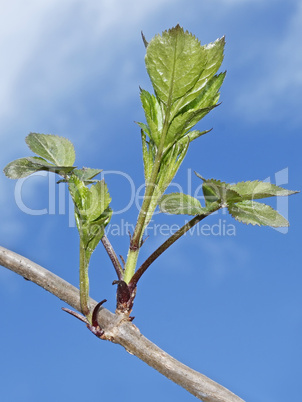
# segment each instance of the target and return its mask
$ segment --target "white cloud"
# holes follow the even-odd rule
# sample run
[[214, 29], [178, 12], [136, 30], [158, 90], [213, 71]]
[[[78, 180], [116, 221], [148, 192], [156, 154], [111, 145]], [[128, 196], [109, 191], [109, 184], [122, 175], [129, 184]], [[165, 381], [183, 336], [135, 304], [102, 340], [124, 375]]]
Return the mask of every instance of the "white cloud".
[[[171, 0], [157, 0], [142, 2], [135, 0], [124, 2], [117, 0], [109, 0], [84, 2], [73, 0], [68, 0], [62, 3], [57, 0], [42, 1], [34, 0], [24, 2], [20, 0], [12, 0], [1, 7], [0, 22], [0, 51], [1, 55], [0, 70], [1, 89], [0, 96], [0, 124], [3, 128], [9, 122], [18, 120], [31, 123], [33, 119], [38, 120], [42, 113], [38, 110], [37, 106], [49, 111], [63, 99], [71, 98], [73, 94], [94, 78], [98, 80], [106, 70], [119, 66], [120, 75], [127, 77], [134, 76], [133, 67], [129, 61], [118, 57], [125, 48], [131, 49], [129, 42], [139, 37], [140, 31], [146, 20], [154, 12], [164, 8]], [[124, 79], [125, 85], [119, 87], [119, 96], [123, 91], [127, 92], [129, 79]], [[65, 119], [61, 115], [57, 114], [53, 119]], [[10, 148], [11, 140], [5, 145]], [[119, 75], [116, 80], [122, 79]], [[6, 140], [2, 135], [2, 141]]]
[[[129, 92], [130, 78], [135, 76], [135, 67], [130, 57], [123, 62], [119, 53], [131, 48], [131, 41], [139, 37], [141, 29], [146, 26], [151, 15], [164, 9], [172, 0], [148, 0], [144, 2], [137, 0], [122, 1], [118, 0], [94, 0], [87, 2], [76, 0], [67, 0], [63, 2], [58, 0], [29, 0], [25, 2], [21, 0], [12, 0], [1, 5], [0, 22], [0, 52], [1, 56], [0, 67], [0, 125], [1, 129], [0, 144], [0, 155], [1, 167], [14, 158], [23, 156], [25, 146], [23, 138], [29, 131], [41, 126], [41, 119], [46, 113], [50, 121], [56, 121], [63, 126], [66, 118], [59, 110], [61, 102], [72, 98], [75, 93], [83, 88], [94, 79], [99, 80], [103, 73], [113, 68], [113, 64], [119, 68], [120, 76], [115, 79], [121, 85], [116, 84], [120, 94]], [[6, 234], [8, 226], [18, 228], [17, 234], [21, 229], [20, 224], [13, 217], [14, 206], [5, 195], [11, 190], [8, 180], [2, 176], [0, 182], [2, 195], [0, 201], [2, 211], [6, 208], [1, 224], [1, 232]], [[79, 105], [75, 111], [81, 113], [81, 105]], [[104, 83], [109, 87], [111, 83]], [[137, 91], [137, 85], [133, 90]]]
[[262, 75], [261, 80], [256, 83], [249, 79], [248, 83], [243, 85], [242, 95], [237, 100], [236, 105], [236, 109], [248, 119], [253, 121], [278, 119], [288, 117], [289, 124], [298, 125], [301, 120], [301, 116], [299, 109], [302, 85], [302, 56], [300, 39], [302, 36], [302, 2], [297, 3], [296, 8], [288, 22], [286, 32], [281, 40], [264, 39], [263, 44], [257, 43], [253, 49], [249, 49], [252, 54], [252, 59], [247, 60], [247, 63], [261, 63], [265, 68], [266, 73]]
[[[15, 0], [1, 4], [0, 23], [0, 51], [2, 56], [0, 66], [1, 88], [1, 106], [0, 116], [6, 115], [10, 111], [13, 106], [13, 95], [15, 92], [15, 85], [16, 79], [22, 70], [24, 63], [31, 54], [34, 48], [37, 44], [39, 40], [41, 30], [49, 9], [54, 2], [48, 1], [39, 2], [34, 0], [24, 2], [21, 0]], [[59, 4], [59, 0], [55, 3]]]
[[294, 88], [302, 85], [302, 55], [301, 48], [302, 26], [302, 3], [298, 3], [296, 12], [293, 15], [289, 25], [287, 34], [277, 49], [276, 55], [278, 59], [278, 72], [281, 73], [274, 77], [274, 80], [277, 90], [281, 92], [285, 92], [290, 88]]
[[259, 2], [264, 1], [262, 0], [219, 0], [217, 1], [227, 5], [237, 5], [235, 6], [241, 5], [243, 6], [247, 4], [248, 3], [254, 3], [258, 1]]
[[[23, 89], [32, 92], [25, 95], [30, 99], [32, 94], [37, 97], [47, 93], [52, 89], [52, 96], [59, 96], [55, 91], [63, 92], [74, 87], [86, 78], [84, 68], [86, 59], [94, 61], [94, 55], [105, 49], [102, 67], [110, 67], [110, 56], [119, 52], [126, 42], [139, 33], [146, 18], [155, 11], [166, 6], [171, 0], [157, 0], [142, 2], [135, 0], [124, 2], [117, 0], [109, 0], [84, 2], [72, 0], [68, 0], [62, 3], [58, 0], [41, 1], [35, 0], [26, 1], [18, 0], [13, 0], [2, 5], [0, 17], [0, 41], [1, 62], [0, 67], [1, 86], [0, 101], [2, 106], [0, 112], [0, 119], [11, 113], [15, 113], [19, 96], [24, 97]], [[32, 85], [29, 89], [26, 85], [27, 78], [31, 80]], [[100, 73], [100, 62], [95, 68]], [[31, 77], [31, 69], [35, 72], [35, 77]], [[90, 74], [93, 68], [90, 64]]]

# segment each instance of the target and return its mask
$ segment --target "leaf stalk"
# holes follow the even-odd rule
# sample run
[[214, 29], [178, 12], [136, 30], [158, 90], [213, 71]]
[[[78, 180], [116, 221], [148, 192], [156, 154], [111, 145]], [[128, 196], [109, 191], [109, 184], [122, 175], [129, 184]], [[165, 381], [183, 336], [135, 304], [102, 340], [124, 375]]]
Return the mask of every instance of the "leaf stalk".
[[123, 269], [119, 261], [114, 249], [106, 235], [104, 234], [102, 238], [101, 237], [101, 241], [113, 265], [115, 269], [117, 276], [119, 280], [122, 280], [123, 276]]
[[214, 212], [221, 208], [219, 206], [212, 210], [207, 213], [201, 215], [197, 215], [185, 224], [176, 232], [172, 235], [153, 252], [147, 259], [139, 268], [135, 273], [130, 281], [129, 286], [136, 287], [139, 280], [152, 263], [164, 252], [181, 237], [194, 226], [202, 220]]
[[82, 312], [87, 318], [89, 320], [90, 313], [89, 302], [89, 280], [88, 271], [89, 261], [87, 261], [86, 254], [86, 249], [83, 241], [81, 239], [80, 241], [80, 263], [79, 276], [80, 298], [81, 310]]

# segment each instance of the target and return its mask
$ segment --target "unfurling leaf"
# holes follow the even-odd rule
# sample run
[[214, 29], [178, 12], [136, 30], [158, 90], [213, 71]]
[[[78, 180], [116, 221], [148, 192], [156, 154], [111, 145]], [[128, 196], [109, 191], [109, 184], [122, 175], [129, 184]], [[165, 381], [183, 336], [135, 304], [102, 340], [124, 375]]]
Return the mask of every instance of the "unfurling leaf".
[[185, 143], [188, 141], [189, 141], [189, 143], [203, 135], [209, 133], [212, 129], [208, 130], [202, 131], [194, 130], [189, 132], [178, 140], [177, 142], [178, 144]]
[[[170, 147], [165, 153], [162, 159], [160, 170], [158, 174], [154, 190], [146, 217], [145, 224], [147, 225], [150, 221], [152, 217], [154, 211], [157, 206], [160, 199], [169, 185], [175, 175], [185, 156], [187, 152], [189, 144], [189, 140], [183, 143], [177, 142]], [[144, 156], [144, 166], [145, 164], [145, 159], [149, 164], [147, 170], [145, 167], [145, 174], [152, 171], [153, 163], [153, 158], [156, 152], [153, 145], [150, 142], [149, 147], [146, 145], [142, 147], [148, 149], [147, 153], [147, 157]]]
[[108, 207], [111, 200], [107, 187], [104, 181], [99, 181], [95, 184], [92, 184], [90, 188], [81, 180], [74, 175], [68, 180], [69, 186], [69, 190], [75, 206], [75, 217], [81, 241], [86, 251], [87, 265], [92, 253], [104, 234], [105, 227], [109, 222], [113, 211]]
[[142, 146], [143, 160], [144, 166], [144, 170], [145, 182], [149, 181], [151, 175], [154, 162], [156, 150], [156, 147], [153, 141], [148, 142], [147, 140], [145, 131], [143, 129], [141, 130]]
[[166, 147], [167, 146], [183, 136], [202, 119], [205, 115], [209, 113], [209, 111], [213, 109], [216, 105], [206, 108], [196, 109], [190, 110], [184, 113], [185, 114], [180, 114], [174, 118], [168, 130], [165, 142]]
[[178, 214], [193, 215], [193, 216], [205, 214], [209, 211], [205, 208], [202, 208], [200, 202], [195, 198], [191, 196], [181, 193], [169, 193], [171, 194], [164, 195], [161, 199], [159, 203], [160, 208], [161, 212], [172, 214]]
[[[141, 99], [142, 103], [145, 113], [146, 120], [148, 124], [148, 128], [147, 129], [149, 137], [150, 137], [158, 147], [160, 140], [160, 138], [163, 126], [162, 114], [159, 103], [155, 96], [144, 90], [141, 90]], [[143, 130], [144, 129], [141, 122], [139, 124]], [[146, 126], [145, 129], [146, 132]]]
[[290, 225], [287, 220], [275, 210], [269, 206], [265, 204], [253, 201], [248, 200], [229, 205], [228, 208], [229, 213], [238, 221], [246, 224], [259, 225], [274, 227], [286, 227]]
[[80, 216], [82, 221], [87, 221], [91, 222], [97, 220], [109, 205], [111, 199], [106, 185], [104, 181], [99, 181], [95, 184], [91, 185], [91, 188], [87, 187], [83, 181], [74, 176], [69, 179], [69, 187], [70, 193], [77, 209], [77, 212]]
[[112, 212], [111, 208], [108, 207], [99, 217], [96, 221], [85, 223], [80, 226], [81, 231], [79, 231], [81, 240], [85, 248], [86, 252], [86, 263], [89, 263], [90, 258], [93, 252], [97, 246], [104, 234], [105, 228], [109, 222], [111, 218]]
[[26, 142], [29, 147], [33, 152], [51, 162], [57, 166], [72, 166], [75, 161], [75, 153], [74, 148], [72, 144], [68, 139], [54, 135], [46, 134], [30, 133], [26, 138]]

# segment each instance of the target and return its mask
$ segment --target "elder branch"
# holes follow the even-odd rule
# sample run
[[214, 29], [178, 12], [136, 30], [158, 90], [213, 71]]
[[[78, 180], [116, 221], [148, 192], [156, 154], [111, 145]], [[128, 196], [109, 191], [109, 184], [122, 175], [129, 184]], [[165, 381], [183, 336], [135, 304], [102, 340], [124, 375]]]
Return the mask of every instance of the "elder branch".
[[[99, 326], [104, 330], [107, 339], [124, 347], [129, 353], [133, 354], [171, 380], [184, 388], [199, 399], [206, 402], [242, 402], [243, 400], [224, 387], [178, 361], [162, 350], [149, 340], [142, 335], [134, 324], [128, 321], [128, 317], [122, 314], [114, 314], [101, 306], [97, 318]], [[81, 311], [80, 298], [79, 290], [69, 283], [41, 266], [18, 254], [0, 246], [0, 264], [40, 286], [65, 302], [78, 311]], [[90, 303], [91, 307], [95, 307], [97, 303], [94, 299], [90, 299]]]

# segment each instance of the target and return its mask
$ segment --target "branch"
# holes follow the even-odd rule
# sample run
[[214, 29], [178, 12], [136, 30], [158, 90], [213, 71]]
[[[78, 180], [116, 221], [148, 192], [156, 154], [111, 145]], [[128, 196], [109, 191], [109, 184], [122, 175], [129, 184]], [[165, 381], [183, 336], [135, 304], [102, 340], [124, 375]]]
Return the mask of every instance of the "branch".
[[101, 241], [112, 263], [114, 267], [119, 280], [122, 280], [123, 274], [123, 269], [113, 248], [109, 240], [105, 234], [102, 236]]
[[[114, 314], [104, 308], [101, 308], [97, 318], [99, 326], [105, 331], [106, 338], [122, 346], [130, 353], [135, 355], [143, 361], [179, 385], [204, 402], [242, 402], [243, 400], [212, 380], [188, 367], [176, 360], [158, 347], [142, 335], [137, 328], [123, 314]], [[44, 268], [24, 257], [2, 247], [0, 247], [0, 264], [42, 287], [62, 300], [78, 311], [81, 311], [79, 290], [64, 280]], [[90, 304], [92, 308], [98, 303], [90, 298]]]

